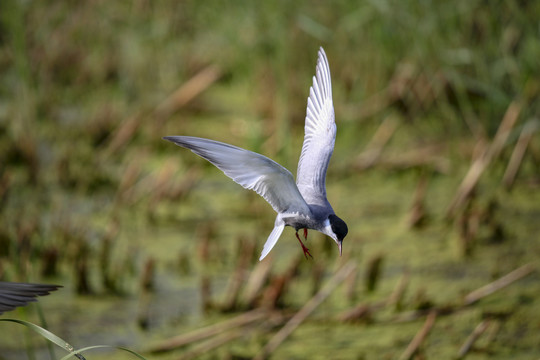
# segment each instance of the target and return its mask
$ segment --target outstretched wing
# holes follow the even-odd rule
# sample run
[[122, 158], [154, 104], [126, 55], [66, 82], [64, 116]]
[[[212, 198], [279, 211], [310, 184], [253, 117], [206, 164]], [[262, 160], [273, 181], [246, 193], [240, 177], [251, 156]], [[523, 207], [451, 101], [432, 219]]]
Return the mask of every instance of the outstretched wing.
[[0, 282], [0, 314], [14, 309], [20, 306], [24, 306], [31, 302], [37, 301], [36, 297], [47, 295], [52, 291], [56, 290], [62, 286], [22, 283], [4, 282]]
[[336, 132], [336, 128], [332, 98], [331, 77], [328, 61], [322, 46], [318, 53], [318, 59], [316, 69], [316, 74], [313, 78], [313, 82], [308, 99], [305, 126], [305, 135], [297, 172], [297, 184], [300, 192], [308, 203], [328, 204], [326, 197], [325, 179], [328, 166], [334, 147]]
[[207, 160], [224, 172], [229, 177], [245, 188], [255, 191], [265, 199], [277, 213], [288, 212], [297, 212], [309, 215], [310, 210], [299, 191], [292, 175], [288, 170], [272, 160], [262, 155], [227, 144], [202, 138], [183, 136], [169, 136], [164, 139], [186, 148]]

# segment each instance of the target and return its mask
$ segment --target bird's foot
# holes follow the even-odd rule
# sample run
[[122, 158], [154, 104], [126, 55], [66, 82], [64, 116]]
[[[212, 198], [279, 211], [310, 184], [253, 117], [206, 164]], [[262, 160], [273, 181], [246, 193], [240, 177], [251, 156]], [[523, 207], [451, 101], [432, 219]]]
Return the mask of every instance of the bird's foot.
[[304, 230], [304, 236], [305, 240], [307, 240], [308, 230], [307, 228], [302, 229]]
[[308, 254], [313, 260], [313, 256], [310, 253], [308, 248], [304, 246], [302, 246], [302, 249], [304, 253], [305, 258], [308, 259]]
[[[308, 255], [312, 258], [313, 258], [309, 251], [309, 249], [304, 245], [299, 236], [297, 232], [296, 231], [296, 236], [298, 240], [299, 241], [303, 251], [306, 258], [306, 260]], [[308, 230], [304, 229], [305, 234], [307, 235], [307, 231]]]

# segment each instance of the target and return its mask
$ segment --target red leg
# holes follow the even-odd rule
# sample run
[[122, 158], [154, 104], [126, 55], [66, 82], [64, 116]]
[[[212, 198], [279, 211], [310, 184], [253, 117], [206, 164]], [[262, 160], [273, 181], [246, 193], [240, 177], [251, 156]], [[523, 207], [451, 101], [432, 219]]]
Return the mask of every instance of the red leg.
[[296, 231], [296, 236], [302, 247], [302, 249], [307, 260], [307, 255], [308, 255], [312, 258], [313, 258], [309, 251], [309, 250], [302, 242], [297, 232]]
[[308, 230], [307, 228], [302, 229], [304, 230], [304, 236], [305, 240], [307, 240]]

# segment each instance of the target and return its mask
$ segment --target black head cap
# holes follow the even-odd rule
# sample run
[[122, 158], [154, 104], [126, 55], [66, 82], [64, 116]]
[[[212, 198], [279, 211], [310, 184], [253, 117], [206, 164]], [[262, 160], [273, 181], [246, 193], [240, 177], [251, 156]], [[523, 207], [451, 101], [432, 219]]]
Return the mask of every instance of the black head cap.
[[348, 233], [348, 228], [345, 222], [337, 216], [333, 214], [332, 214], [328, 217], [333, 232], [335, 233], [337, 237], [339, 242], [343, 241], [343, 240]]

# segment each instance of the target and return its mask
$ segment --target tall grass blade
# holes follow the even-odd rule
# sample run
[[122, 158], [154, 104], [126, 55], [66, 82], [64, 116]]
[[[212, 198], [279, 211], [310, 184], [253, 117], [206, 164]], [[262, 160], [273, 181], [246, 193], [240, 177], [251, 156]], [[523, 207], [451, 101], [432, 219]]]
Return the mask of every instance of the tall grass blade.
[[73, 347], [68, 343], [64, 340], [47, 330], [39, 326], [29, 322], [23, 320], [13, 319], [0, 319], [0, 321], [11, 322], [17, 323], [25, 326], [34, 331], [55, 344], [69, 352], [73, 352]]
[[124, 347], [108, 345], [93, 345], [95, 346], [91, 346], [79, 349], [73, 351], [69, 354], [63, 357], [61, 360], [65, 360], [69, 359], [74, 356], [76, 356], [83, 352], [94, 349], [103, 348], [109, 348], [121, 350], [125, 351], [132, 354], [138, 358], [142, 360], [147, 360], [146, 358], [134, 351]]
[[48, 340], [52, 342], [65, 350], [69, 352], [69, 354], [63, 357], [61, 360], [66, 360], [72, 357], [75, 357], [81, 360], [86, 360], [80, 353], [88, 350], [100, 348], [111, 348], [125, 351], [130, 353], [134, 355], [138, 358], [142, 360], [147, 360], [143, 356], [134, 351], [124, 347], [107, 345], [99, 345], [91, 346], [75, 350], [74, 351], [74, 347], [64, 340], [51, 332], [39, 326], [29, 322], [23, 320], [15, 319], [0, 319], [0, 321], [11, 322], [17, 323], [25, 326], [39, 334]]

